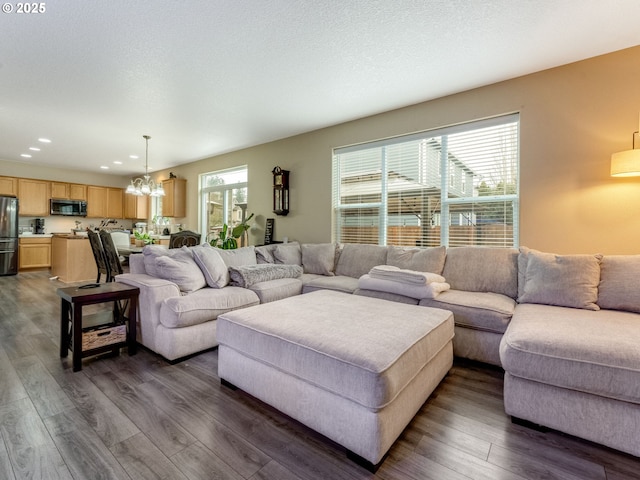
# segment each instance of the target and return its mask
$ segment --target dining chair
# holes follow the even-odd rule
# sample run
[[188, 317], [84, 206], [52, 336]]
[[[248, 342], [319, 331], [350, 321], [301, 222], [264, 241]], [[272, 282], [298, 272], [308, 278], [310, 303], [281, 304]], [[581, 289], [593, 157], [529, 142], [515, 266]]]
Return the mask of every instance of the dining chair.
[[108, 274], [107, 275], [107, 282], [115, 281], [115, 276], [123, 273], [123, 270], [117, 250], [113, 242], [110, 231], [100, 230], [99, 234], [104, 252]]
[[105, 255], [99, 235], [95, 232], [91, 230], [87, 229], [87, 233], [98, 272], [97, 275], [96, 283], [100, 283], [101, 276], [103, 273], [106, 277], [108, 282], [110, 277], [106, 262]]
[[185, 230], [177, 233], [170, 234], [169, 247], [170, 249], [175, 248], [180, 248], [183, 246], [195, 246], [199, 244], [202, 234], [187, 230]]

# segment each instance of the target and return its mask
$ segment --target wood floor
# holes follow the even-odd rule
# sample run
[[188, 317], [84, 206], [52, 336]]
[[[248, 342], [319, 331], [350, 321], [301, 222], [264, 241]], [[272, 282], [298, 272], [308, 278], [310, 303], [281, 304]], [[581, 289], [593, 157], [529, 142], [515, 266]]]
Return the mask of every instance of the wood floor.
[[38, 272], [0, 278], [0, 479], [251, 479], [255, 480], [336, 479], [432, 480], [495, 479], [595, 479], [616, 480], [640, 478], [640, 459], [555, 432], [544, 433], [513, 424], [502, 410], [502, 371], [481, 365], [458, 362], [389, 452], [387, 459], [375, 476], [346, 459], [344, 449], [243, 393], [222, 387], [217, 376], [217, 350], [207, 352], [172, 366], [143, 348], [132, 358], [123, 352], [119, 357], [84, 359], [82, 372], [72, 373], [71, 358], [59, 359], [59, 301], [55, 289], [68, 285], [49, 280], [47, 272]]

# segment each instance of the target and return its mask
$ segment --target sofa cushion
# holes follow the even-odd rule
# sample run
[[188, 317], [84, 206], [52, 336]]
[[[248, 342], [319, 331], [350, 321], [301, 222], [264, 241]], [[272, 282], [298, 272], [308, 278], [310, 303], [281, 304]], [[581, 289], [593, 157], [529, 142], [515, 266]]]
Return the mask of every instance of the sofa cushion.
[[302, 259], [300, 245], [296, 243], [289, 244], [281, 244], [277, 245], [273, 253], [274, 258], [276, 263], [282, 264], [301, 265], [302, 263]]
[[192, 255], [186, 246], [179, 249], [174, 249], [178, 252], [170, 256], [160, 256], [156, 258], [156, 264], [157, 276], [170, 281], [176, 284], [182, 292], [190, 293], [198, 290], [206, 286], [206, 281], [202, 272], [194, 260]]
[[446, 248], [443, 246], [428, 248], [411, 248], [395, 246], [389, 246], [388, 251], [386, 264], [398, 267], [404, 269], [441, 274], [444, 267], [446, 255]]
[[518, 250], [510, 248], [466, 247], [448, 247], [444, 268], [442, 274], [453, 289], [458, 290], [476, 292], [490, 292], [502, 294], [512, 298], [517, 298], [518, 272]]
[[166, 328], [179, 328], [198, 324], [215, 319], [221, 314], [229, 311], [259, 304], [259, 299], [255, 292], [245, 288], [228, 286], [220, 289], [204, 288], [188, 295], [168, 298], [163, 301], [160, 307], [160, 321]]
[[434, 299], [422, 299], [419, 304], [423, 306], [445, 309], [453, 312], [455, 325], [476, 330], [503, 334], [507, 328], [515, 310], [516, 304], [515, 300], [505, 295], [488, 292], [471, 292], [455, 290], [450, 290], [440, 294]]
[[332, 277], [326, 276], [321, 276], [309, 281], [303, 281], [303, 293], [307, 293], [319, 290], [332, 290], [352, 294], [358, 287], [358, 279], [349, 276], [337, 275]]
[[229, 273], [231, 280], [230, 285], [247, 288], [257, 283], [286, 278], [299, 278], [303, 273], [302, 268], [298, 265], [272, 264], [255, 264], [257, 265], [229, 266]]
[[370, 271], [374, 266], [386, 264], [388, 247], [384, 246], [364, 244], [344, 244], [340, 252], [335, 271], [336, 275], [352, 277], [356, 279]]
[[143, 248], [142, 252], [144, 260], [144, 266], [147, 274], [155, 277], [159, 277], [156, 262], [157, 258], [164, 256], [171, 256], [179, 253], [181, 249], [167, 249], [166, 247], [158, 245], [148, 245]]
[[600, 267], [601, 255], [559, 255], [534, 251], [530, 251], [527, 255], [528, 259], [525, 273], [523, 293], [518, 299], [518, 303], [532, 303], [595, 310], [600, 309], [596, 303], [598, 296], [598, 285], [600, 277]]
[[[230, 250], [219, 249], [219, 253], [227, 267], [232, 266], [253, 265], [257, 264], [257, 262], [254, 245]], [[230, 283], [230, 278], [227, 271], [226, 278], [226, 283]]]
[[194, 260], [201, 270], [209, 287], [216, 288], [221, 288], [227, 285], [228, 270], [227, 266], [219, 253], [219, 249], [209, 246], [209, 244], [204, 244], [200, 246], [192, 247], [191, 250]]
[[517, 306], [510, 325], [501, 342], [500, 357], [505, 371], [516, 377], [633, 403], [640, 404], [640, 332], [637, 314], [607, 310], [591, 311], [543, 305], [522, 304]]
[[267, 303], [298, 295], [302, 293], [302, 281], [298, 278], [282, 278], [273, 280], [265, 281], [253, 284], [248, 288], [256, 293], [261, 303]]
[[640, 288], [638, 284], [640, 277], [640, 255], [605, 255], [600, 265], [601, 271], [597, 302], [600, 307], [606, 309], [621, 310], [640, 313]]
[[304, 269], [304, 273], [308, 273], [333, 276], [334, 274], [336, 249], [337, 245], [333, 243], [325, 243], [321, 244], [301, 244], [302, 264]]

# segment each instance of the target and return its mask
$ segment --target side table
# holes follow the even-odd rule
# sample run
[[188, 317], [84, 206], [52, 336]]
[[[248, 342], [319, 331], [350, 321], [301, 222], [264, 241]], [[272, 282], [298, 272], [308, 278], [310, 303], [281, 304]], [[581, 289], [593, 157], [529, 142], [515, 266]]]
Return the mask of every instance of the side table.
[[[115, 282], [109, 282], [87, 289], [82, 286], [59, 288], [56, 293], [61, 297], [61, 317], [60, 358], [66, 358], [70, 347], [73, 352], [73, 372], [80, 371], [82, 366], [82, 358], [105, 352], [110, 350], [116, 352], [123, 346], [127, 346], [129, 355], [133, 355], [137, 352], [136, 334], [137, 312], [139, 288]], [[83, 328], [112, 325], [116, 322], [126, 322], [126, 336], [125, 340], [83, 350]], [[129, 306], [129, 318], [124, 317], [125, 312], [116, 307], [113, 312], [101, 313], [83, 316], [83, 307], [87, 305], [121, 301], [128, 300]]]

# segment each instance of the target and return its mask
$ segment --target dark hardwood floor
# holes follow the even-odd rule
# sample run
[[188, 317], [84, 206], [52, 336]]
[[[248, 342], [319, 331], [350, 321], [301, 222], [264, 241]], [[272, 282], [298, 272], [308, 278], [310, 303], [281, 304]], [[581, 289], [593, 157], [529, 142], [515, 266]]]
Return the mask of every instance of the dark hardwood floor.
[[217, 374], [217, 350], [209, 351], [172, 366], [143, 348], [135, 356], [99, 357], [84, 359], [82, 372], [72, 373], [71, 358], [59, 359], [59, 301], [55, 289], [69, 285], [49, 280], [47, 271], [0, 278], [0, 479], [250, 479], [254, 480], [343, 479], [419, 480], [516, 479], [618, 480], [640, 478], [640, 459], [552, 431], [544, 433], [511, 423], [502, 408], [502, 371], [477, 364], [458, 362], [393, 447], [375, 476], [346, 459], [344, 449], [247, 395], [221, 386]]

